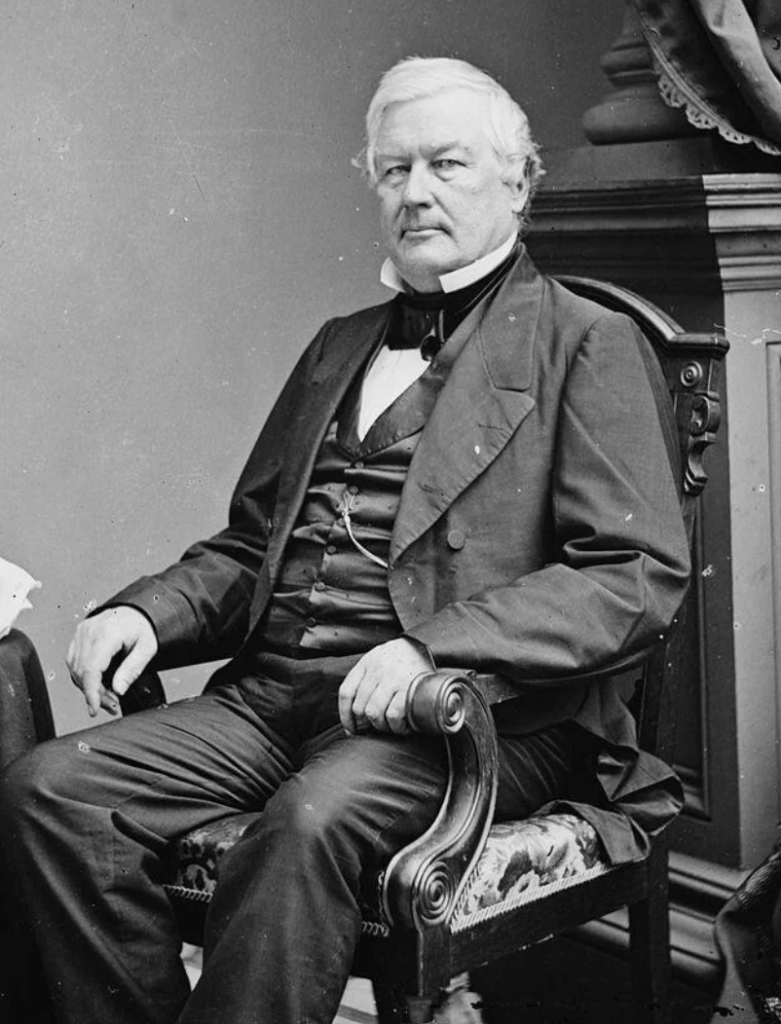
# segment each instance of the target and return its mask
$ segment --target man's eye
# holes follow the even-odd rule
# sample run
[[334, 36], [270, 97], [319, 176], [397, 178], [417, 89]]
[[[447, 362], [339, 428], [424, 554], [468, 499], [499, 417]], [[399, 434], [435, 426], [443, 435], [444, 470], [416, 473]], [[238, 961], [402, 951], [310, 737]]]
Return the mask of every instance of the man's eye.
[[444, 158], [436, 161], [434, 165], [437, 169], [444, 170], [452, 170], [462, 165], [461, 162], [451, 158]]
[[406, 165], [392, 165], [384, 170], [383, 175], [384, 178], [389, 179], [397, 178], [404, 174], [408, 169]]

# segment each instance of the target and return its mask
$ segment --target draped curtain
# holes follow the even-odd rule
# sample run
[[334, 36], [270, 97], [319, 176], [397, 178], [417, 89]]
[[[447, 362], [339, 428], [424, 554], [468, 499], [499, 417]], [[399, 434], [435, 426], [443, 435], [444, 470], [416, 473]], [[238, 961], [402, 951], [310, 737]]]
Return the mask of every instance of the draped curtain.
[[781, 0], [632, 0], [659, 72], [659, 88], [667, 105], [684, 108], [689, 121], [698, 128], [715, 129], [728, 141], [741, 144], [752, 143], [764, 152], [781, 156]]

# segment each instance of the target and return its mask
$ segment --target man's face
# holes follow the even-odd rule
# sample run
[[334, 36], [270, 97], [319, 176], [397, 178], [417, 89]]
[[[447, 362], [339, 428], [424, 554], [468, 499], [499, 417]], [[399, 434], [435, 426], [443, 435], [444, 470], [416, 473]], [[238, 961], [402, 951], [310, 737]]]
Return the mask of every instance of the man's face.
[[382, 233], [392, 259], [404, 279], [418, 291], [439, 291], [439, 276], [472, 263], [501, 245], [515, 230], [528, 193], [526, 187], [502, 181], [502, 168], [487, 135], [488, 97], [465, 89], [450, 89], [426, 98], [389, 105], [378, 132], [375, 161]]

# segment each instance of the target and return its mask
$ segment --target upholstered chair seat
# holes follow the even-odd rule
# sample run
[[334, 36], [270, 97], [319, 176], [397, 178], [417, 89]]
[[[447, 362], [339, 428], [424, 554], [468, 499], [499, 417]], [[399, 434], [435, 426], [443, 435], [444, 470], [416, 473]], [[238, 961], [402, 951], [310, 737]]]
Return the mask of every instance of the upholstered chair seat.
[[[506, 913], [558, 889], [575, 885], [609, 869], [598, 836], [589, 823], [573, 814], [539, 814], [523, 821], [507, 822], [492, 827], [481, 855], [454, 907], [448, 926], [455, 933], [486, 919]], [[220, 860], [258, 816], [255, 812], [224, 818], [193, 831], [179, 839], [171, 848], [171, 873], [164, 887], [175, 903], [207, 904], [213, 894], [219, 875]], [[364, 932], [376, 936], [386, 934], [389, 929], [379, 902], [365, 908]]]

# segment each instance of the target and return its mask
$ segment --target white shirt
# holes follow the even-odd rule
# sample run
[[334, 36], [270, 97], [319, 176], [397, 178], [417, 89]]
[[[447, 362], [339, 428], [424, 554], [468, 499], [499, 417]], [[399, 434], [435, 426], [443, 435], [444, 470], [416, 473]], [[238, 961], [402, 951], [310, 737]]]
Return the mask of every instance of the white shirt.
[[[373, 423], [425, 370], [430, 363], [420, 355], [420, 349], [390, 349], [384, 344], [368, 368], [362, 387], [360, 408], [357, 429], [359, 439], [363, 439]], [[464, 288], [486, 276], [506, 259], [515, 244], [517, 235], [513, 233], [501, 246], [470, 264], [440, 276], [440, 286], [443, 292], [448, 293]], [[381, 283], [395, 291], [406, 291], [407, 287], [397, 268], [388, 257], [383, 264], [380, 275]]]

